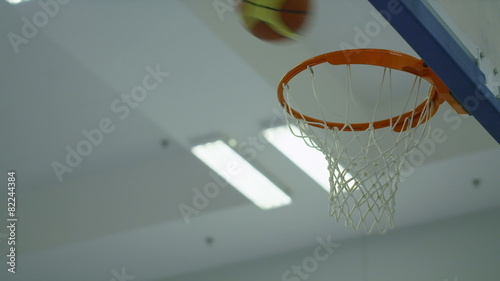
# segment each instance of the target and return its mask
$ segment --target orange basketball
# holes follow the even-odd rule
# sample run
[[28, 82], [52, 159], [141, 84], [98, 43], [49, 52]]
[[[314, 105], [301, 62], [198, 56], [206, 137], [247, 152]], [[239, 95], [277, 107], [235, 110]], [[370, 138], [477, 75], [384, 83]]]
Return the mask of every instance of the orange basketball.
[[310, 7], [310, 0], [242, 0], [241, 7], [241, 13], [245, 27], [256, 37], [268, 41], [276, 41], [286, 39], [297, 39], [300, 37], [299, 33], [307, 23]]

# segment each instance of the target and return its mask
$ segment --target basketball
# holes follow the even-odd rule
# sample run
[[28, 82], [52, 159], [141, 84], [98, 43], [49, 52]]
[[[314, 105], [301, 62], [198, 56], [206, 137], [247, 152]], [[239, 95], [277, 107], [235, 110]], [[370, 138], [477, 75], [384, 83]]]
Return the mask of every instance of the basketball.
[[310, 0], [243, 0], [240, 9], [244, 26], [256, 37], [262, 40], [275, 42], [289, 39], [296, 40], [300, 38], [300, 33], [306, 25], [309, 16], [310, 4]]

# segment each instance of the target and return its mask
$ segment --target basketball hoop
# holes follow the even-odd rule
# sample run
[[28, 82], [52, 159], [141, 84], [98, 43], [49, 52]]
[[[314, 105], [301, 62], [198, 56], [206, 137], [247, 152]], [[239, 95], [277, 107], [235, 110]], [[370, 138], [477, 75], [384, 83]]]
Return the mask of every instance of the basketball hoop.
[[[306, 144], [323, 152], [328, 162], [328, 169], [330, 173], [330, 194], [331, 214], [338, 221], [343, 218], [346, 224], [358, 230], [362, 225], [369, 234], [376, 228], [381, 234], [393, 227], [394, 199], [399, 181], [400, 170], [406, 156], [410, 153], [426, 138], [430, 131], [430, 120], [444, 101], [448, 102], [458, 113], [465, 114], [465, 110], [456, 102], [445, 85], [423, 61], [405, 54], [393, 51], [376, 49], [357, 49], [328, 53], [311, 58], [294, 67], [282, 78], [278, 87], [278, 100], [283, 107], [289, 123], [297, 126], [298, 130], [291, 130], [294, 135], [303, 139]], [[376, 100], [373, 104], [373, 113], [367, 122], [359, 122], [349, 117], [353, 107], [353, 92], [351, 70], [352, 65], [378, 66], [383, 68], [382, 83]], [[327, 120], [328, 111], [315, 88], [315, 73], [313, 68], [325, 63], [335, 66], [345, 65], [348, 74], [344, 97], [346, 108], [343, 114], [335, 114], [330, 116], [342, 116], [340, 121]], [[389, 87], [389, 98], [383, 100], [382, 95], [385, 77], [390, 76], [393, 70], [414, 75], [414, 81], [407, 99], [392, 117], [377, 119], [380, 109], [389, 102], [390, 114], [393, 114], [392, 101], [392, 83]], [[308, 99], [315, 107], [312, 112], [321, 117], [313, 117], [300, 110], [300, 104], [294, 102], [290, 86], [291, 81], [305, 70], [309, 70], [312, 84], [312, 97]], [[419, 96], [422, 81], [426, 81], [430, 86], [425, 94]]]

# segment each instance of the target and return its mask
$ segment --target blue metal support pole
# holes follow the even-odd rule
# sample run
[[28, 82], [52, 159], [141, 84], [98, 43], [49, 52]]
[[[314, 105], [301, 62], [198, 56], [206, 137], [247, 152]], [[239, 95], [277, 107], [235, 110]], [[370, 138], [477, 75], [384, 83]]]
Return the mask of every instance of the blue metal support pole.
[[500, 102], [485, 85], [485, 77], [474, 61], [437, 18], [421, 0], [368, 0], [388, 21], [396, 30], [443, 81], [448, 87], [454, 96], [462, 105], [493, 137], [500, 144]]

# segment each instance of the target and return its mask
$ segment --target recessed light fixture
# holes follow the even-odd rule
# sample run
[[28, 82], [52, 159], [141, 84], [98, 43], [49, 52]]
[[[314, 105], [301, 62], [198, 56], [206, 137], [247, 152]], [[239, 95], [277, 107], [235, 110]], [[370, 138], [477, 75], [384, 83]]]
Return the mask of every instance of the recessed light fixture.
[[[295, 132], [299, 132], [299, 128], [291, 124], [267, 129], [263, 131], [263, 135], [269, 142], [307, 174], [324, 189], [328, 192], [330, 192], [329, 174], [328, 167], [328, 163], [323, 153], [306, 145], [303, 139], [298, 138], [291, 133], [290, 128]], [[345, 178], [353, 178], [348, 172]], [[350, 187], [355, 186], [351, 181]], [[344, 170], [341, 166], [339, 170]]]
[[23, 2], [27, 2], [31, 0], [6, 0], [6, 2], [12, 5], [15, 5]]
[[222, 140], [211, 142], [193, 147], [191, 151], [196, 156], [229, 183], [260, 208], [265, 210], [282, 206], [287, 205], [291, 203], [291, 198], [266, 177], [255, 168]]

